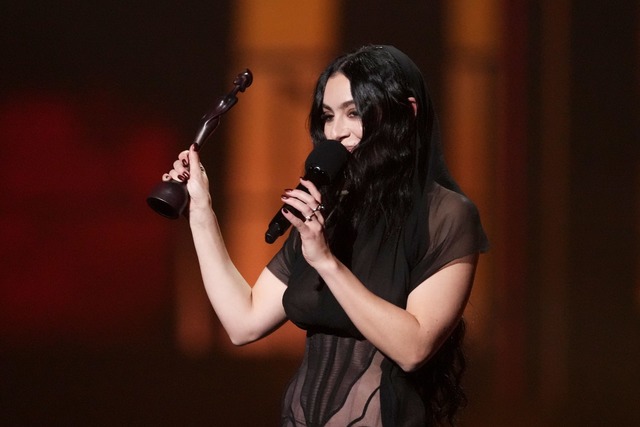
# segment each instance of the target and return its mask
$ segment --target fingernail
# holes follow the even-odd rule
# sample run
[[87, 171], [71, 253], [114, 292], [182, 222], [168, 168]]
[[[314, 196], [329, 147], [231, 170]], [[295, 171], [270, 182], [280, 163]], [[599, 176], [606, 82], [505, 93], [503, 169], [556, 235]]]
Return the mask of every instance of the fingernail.
[[288, 196], [283, 194], [282, 196], [281, 194], [281, 199], [288, 199], [289, 197]]
[[286, 208], [282, 208], [282, 210], [283, 212], [288, 214], [289, 212], [290, 211]]
[[287, 193], [288, 193], [292, 191], [292, 189], [288, 188], [284, 190], [286, 194]]
[[190, 177], [190, 175], [188, 171], [184, 171], [186, 172], [183, 172], [183, 176], [188, 180]]
[[181, 173], [179, 176], [178, 174], [178, 178], [180, 181], [184, 181], [185, 179], [185, 178]]
[[200, 147], [198, 144], [194, 143], [192, 145], [193, 150], [197, 152], [199, 151]]
[[187, 167], [188, 165], [188, 163], [186, 159], [182, 159], [182, 163], [184, 167]]

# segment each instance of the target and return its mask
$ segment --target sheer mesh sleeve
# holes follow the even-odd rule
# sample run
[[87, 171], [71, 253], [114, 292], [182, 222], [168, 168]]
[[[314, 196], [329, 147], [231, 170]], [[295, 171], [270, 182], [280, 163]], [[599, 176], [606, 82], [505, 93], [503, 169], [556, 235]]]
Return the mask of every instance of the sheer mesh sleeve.
[[428, 246], [424, 254], [412, 268], [410, 283], [410, 291], [451, 261], [474, 253], [483, 252], [488, 249], [487, 240], [481, 225], [478, 211], [476, 207], [471, 201], [461, 194], [440, 187], [430, 202], [429, 211]]
[[282, 247], [273, 257], [266, 267], [280, 280], [285, 284], [288, 284], [294, 262], [301, 253], [301, 242], [297, 230], [293, 229], [290, 233]]

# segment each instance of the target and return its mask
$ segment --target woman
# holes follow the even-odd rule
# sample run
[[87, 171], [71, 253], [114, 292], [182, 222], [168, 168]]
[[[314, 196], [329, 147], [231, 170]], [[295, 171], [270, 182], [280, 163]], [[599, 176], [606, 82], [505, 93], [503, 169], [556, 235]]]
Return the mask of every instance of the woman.
[[198, 166], [200, 157], [193, 147], [179, 155], [172, 171], [163, 178], [186, 180], [191, 198], [189, 220], [206, 290], [216, 312], [233, 343], [240, 345], [262, 338], [288, 320], [307, 330], [306, 349], [302, 365], [290, 382], [283, 398], [281, 426], [422, 426], [454, 421], [456, 412], [465, 401], [459, 383], [464, 364], [460, 348], [463, 331], [462, 314], [470, 293], [478, 255], [488, 246], [474, 205], [462, 194], [445, 167], [441, 152], [438, 125], [419, 70], [405, 54], [390, 46], [368, 46], [335, 60], [319, 78], [310, 115], [310, 134], [315, 144], [326, 138], [339, 141], [352, 153], [343, 175], [321, 193], [311, 182], [300, 180], [308, 192], [287, 189], [281, 199], [307, 218], [301, 220], [284, 207], [283, 213], [294, 227], [282, 248], [268, 264], [253, 287], [244, 280], [230, 260], [212, 209], [206, 176]]

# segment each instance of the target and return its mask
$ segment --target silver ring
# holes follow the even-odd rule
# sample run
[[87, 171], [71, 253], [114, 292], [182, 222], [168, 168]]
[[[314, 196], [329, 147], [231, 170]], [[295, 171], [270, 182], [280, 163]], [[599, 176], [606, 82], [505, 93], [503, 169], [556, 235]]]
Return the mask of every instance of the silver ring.
[[311, 221], [316, 215], [317, 214], [314, 213], [310, 214], [311, 215], [305, 217], [306, 221]]
[[313, 209], [312, 210], [313, 213], [315, 213], [315, 212], [324, 210], [324, 205], [320, 203], [321, 204], [319, 204]]

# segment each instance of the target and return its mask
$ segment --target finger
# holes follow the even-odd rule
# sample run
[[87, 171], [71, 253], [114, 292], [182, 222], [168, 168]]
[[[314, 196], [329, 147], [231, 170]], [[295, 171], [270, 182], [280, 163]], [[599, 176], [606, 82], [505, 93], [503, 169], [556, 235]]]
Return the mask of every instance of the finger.
[[[178, 159], [174, 161], [173, 165], [173, 169], [168, 173], [170, 179], [178, 181], [185, 182], [189, 179], [190, 175], [188, 169], [184, 165], [183, 160]], [[165, 178], [163, 175], [163, 179]]]
[[189, 173], [185, 171], [186, 172], [180, 172], [174, 169], [168, 173], [169, 177], [169, 180], [172, 180], [182, 182], [186, 182], [190, 177]]
[[296, 197], [291, 196], [288, 194], [295, 194], [292, 192], [290, 192], [281, 196], [284, 203], [294, 208], [304, 217], [308, 217], [314, 213], [312, 208], [303, 200], [301, 200]]
[[325, 207], [322, 203], [318, 203], [316, 207], [313, 208], [313, 212], [323, 212], [325, 208]]
[[308, 223], [313, 221], [317, 221], [317, 217], [315, 213], [310, 213], [310, 214], [305, 216], [305, 221], [303, 222]]
[[319, 193], [315, 197], [311, 194], [303, 190], [297, 189], [285, 189], [285, 194], [290, 197], [294, 197], [304, 202], [315, 212], [316, 212], [324, 207], [316, 197], [322, 197]]
[[321, 194], [313, 182], [309, 180], [305, 180], [304, 178], [300, 178], [300, 183], [304, 186], [309, 190], [309, 194], [319, 203], [323, 200]]
[[194, 177], [197, 177], [197, 179], [201, 179], [204, 174], [204, 168], [201, 163], [199, 154], [197, 150], [197, 146], [194, 144], [192, 144], [188, 152], [188, 161], [190, 165], [198, 165], [199, 167], [190, 168], [191, 175]]
[[315, 229], [320, 230], [322, 229], [322, 225], [318, 219], [316, 213], [312, 213], [303, 219], [301, 219], [295, 215], [291, 214], [297, 219], [297, 224], [293, 224], [299, 229], [302, 230], [303, 227], [307, 229]]
[[318, 209], [315, 213], [314, 211], [315, 218], [318, 222], [320, 225], [324, 227], [325, 223], [325, 220], [322, 214]]
[[184, 163], [183, 164], [184, 160], [182, 160], [178, 159], [173, 162], [173, 169], [180, 174], [188, 170]]
[[306, 220], [302, 220], [295, 215], [288, 209], [285, 207], [281, 209], [282, 213], [293, 226], [299, 229], [304, 225], [305, 221]]
[[174, 180], [182, 182], [185, 182], [189, 180], [191, 176], [189, 165], [188, 156], [188, 151], [184, 151], [178, 154], [178, 159], [173, 162], [173, 169], [167, 174], [163, 175], [163, 180]]
[[185, 150], [181, 152], [180, 152], [178, 156], [178, 160], [182, 163], [185, 168], [189, 168], [189, 150]]

